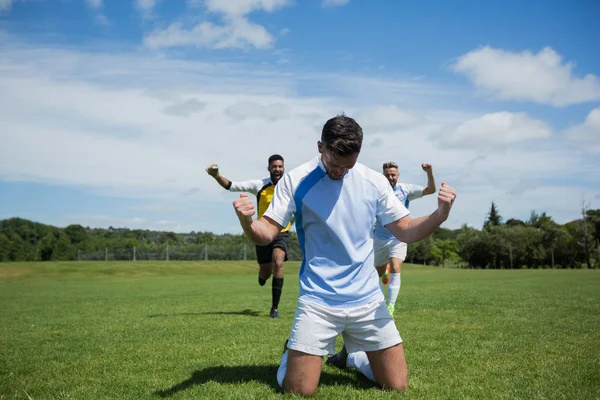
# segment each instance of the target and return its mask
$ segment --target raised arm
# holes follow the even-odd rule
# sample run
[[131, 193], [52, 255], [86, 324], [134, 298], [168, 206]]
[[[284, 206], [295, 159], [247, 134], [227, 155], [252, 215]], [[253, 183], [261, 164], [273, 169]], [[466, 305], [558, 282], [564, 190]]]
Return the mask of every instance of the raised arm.
[[206, 168], [206, 172], [211, 176], [218, 182], [220, 186], [221, 186], [228, 191], [231, 186], [231, 182], [226, 178], [219, 173], [219, 169], [217, 164], [211, 164]]
[[425, 163], [422, 164], [422, 169], [426, 172], [427, 176], [427, 185], [423, 190], [422, 195], [424, 196], [435, 193], [436, 191], [436, 186], [434, 177], [431, 164]]
[[438, 195], [438, 209], [429, 215], [413, 219], [407, 216], [384, 226], [399, 240], [406, 243], [413, 243], [423, 239], [431, 234], [448, 218], [450, 210], [456, 197], [456, 191], [452, 188], [443, 182]]
[[255, 214], [254, 203], [249, 199], [247, 194], [241, 193], [239, 199], [236, 199], [233, 203], [237, 215], [244, 232], [248, 238], [256, 244], [264, 246], [272, 242], [278, 234], [283, 228], [283, 227], [271, 219], [264, 216], [257, 220], [251, 217]]

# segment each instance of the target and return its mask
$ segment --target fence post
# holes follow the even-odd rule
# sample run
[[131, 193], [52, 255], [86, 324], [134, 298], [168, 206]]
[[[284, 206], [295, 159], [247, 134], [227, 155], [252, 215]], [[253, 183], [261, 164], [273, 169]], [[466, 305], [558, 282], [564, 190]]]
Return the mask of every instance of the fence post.
[[80, 261], [80, 249], [77, 249], [77, 261]]
[[136, 248], [134, 245], [133, 250], [133, 261], [136, 261]]
[[205, 243], [205, 253], [204, 251], [205, 255], [205, 261], [209, 260], [208, 259], [208, 255], [207, 246]]
[[244, 261], [248, 260], [247, 259], [247, 247], [245, 243], [244, 245]]

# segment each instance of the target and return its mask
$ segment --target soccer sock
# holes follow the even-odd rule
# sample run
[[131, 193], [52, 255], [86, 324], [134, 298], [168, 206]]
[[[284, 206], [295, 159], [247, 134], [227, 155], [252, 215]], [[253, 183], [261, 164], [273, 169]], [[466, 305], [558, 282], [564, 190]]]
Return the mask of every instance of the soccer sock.
[[260, 286], [264, 286], [266, 282], [266, 280], [262, 279], [259, 274], [258, 281], [258, 282]]
[[283, 388], [283, 380], [284, 380], [287, 368], [288, 351], [285, 351], [285, 352], [282, 356], [280, 365], [277, 372], [277, 380], [281, 388], [282, 386]]
[[354, 368], [358, 370], [371, 381], [375, 382], [375, 378], [372, 371], [367, 354], [363, 351], [358, 352], [350, 353], [347, 358], [346, 363], [347, 368]]
[[282, 291], [283, 284], [284, 280], [284, 278], [277, 278], [273, 277], [272, 284], [272, 308], [277, 309], [278, 307]]
[[401, 282], [401, 273], [391, 273], [390, 276], [390, 280], [388, 286], [388, 304], [395, 306], [396, 301], [400, 290]]

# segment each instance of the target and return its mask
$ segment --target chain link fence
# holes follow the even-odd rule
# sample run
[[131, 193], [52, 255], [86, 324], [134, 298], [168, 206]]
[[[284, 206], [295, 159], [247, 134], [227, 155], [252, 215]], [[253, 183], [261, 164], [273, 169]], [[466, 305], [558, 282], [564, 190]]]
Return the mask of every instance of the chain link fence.
[[[231, 260], [256, 260], [255, 246], [246, 244], [238, 246], [217, 246], [211, 245], [189, 246], [182, 247], [174, 246], [169, 246], [146, 248], [106, 248], [102, 250], [90, 251], [77, 250], [77, 261], [188, 261]], [[291, 261], [301, 261], [302, 257], [301, 251], [292, 244], [288, 250], [288, 259]]]

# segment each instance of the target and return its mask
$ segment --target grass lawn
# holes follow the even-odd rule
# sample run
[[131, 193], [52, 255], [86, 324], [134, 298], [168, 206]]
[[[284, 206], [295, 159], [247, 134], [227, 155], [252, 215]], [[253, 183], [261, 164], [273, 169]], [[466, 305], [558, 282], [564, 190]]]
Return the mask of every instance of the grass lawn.
[[[250, 399], [281, 398], [275, 378], [283, 344], [290, 330], [298, 291], [298, 263], [288, 263], [279, 320], [268, 318], [271, 295], [270, 280], [265, 287], [258, 287], [255, 262], [189, 262], [87, 263], [68, 262], [62, 263], [0, 263], [0, 399]], [[568, 270], [493, 271], [445, 269], [406, 265], [402, 277], [402, 288], [394, 316], [404, 341], [409, 368], [409, 389], [405, 394], [382, 392], [356, 372], [324, 367], [317, 398], [328, 399], [556, 399], [575, 400], [600, 399], [600, 271]]]

